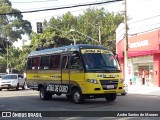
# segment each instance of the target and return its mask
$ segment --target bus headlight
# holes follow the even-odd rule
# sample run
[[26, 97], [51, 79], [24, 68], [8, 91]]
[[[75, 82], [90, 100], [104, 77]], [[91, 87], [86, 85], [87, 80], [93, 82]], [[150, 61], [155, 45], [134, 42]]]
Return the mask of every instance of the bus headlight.
[[119, 82], [122, 83], [124, 82], [124, 79], [119, 79]]
[[95, 79], [87, 79], [86, 81], [94, 84], [98, 84], [98, 81]]

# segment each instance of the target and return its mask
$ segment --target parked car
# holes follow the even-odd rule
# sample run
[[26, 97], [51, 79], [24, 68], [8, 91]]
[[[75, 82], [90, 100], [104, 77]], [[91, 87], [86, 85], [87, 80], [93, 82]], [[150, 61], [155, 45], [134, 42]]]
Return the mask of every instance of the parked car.
[[2, 79], [2, 76], [6, 74], [4, 73], [0, 73], [0, 79]]
[[120, 94], [122, 95], [126, 95], [128, 92], [128, 84], [124, 83], [124, 86], [123, 91], [124, 89], [123, 93]]
[[0, 80], [0, 92], [3, 88], [4, 89], [16, 88], [16, 90], [18, 90], [20, 86], [21, 87], [23, 88], [21, 89], [25, 89], [25, 80], [23, 76], [24, 75], [18, 74], [7, 74], [1, 77], [3, 78]]

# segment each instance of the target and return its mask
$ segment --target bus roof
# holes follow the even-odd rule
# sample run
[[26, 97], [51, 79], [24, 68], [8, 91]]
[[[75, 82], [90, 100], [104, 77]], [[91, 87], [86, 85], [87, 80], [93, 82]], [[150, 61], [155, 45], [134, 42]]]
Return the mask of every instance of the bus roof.
[[75, 51], [79, 51], [79, 49], [100, 49], [109, 50], [105, 47], [96, 45], [82, 44], [78, 44], [76, 45], [72, 45], [66, 46], [55, 48], [50, 48], [39, 50], [32, 51], [29, 55], [29, 57], [34, 56], [44, 55], [57, 53], [68, 52]]

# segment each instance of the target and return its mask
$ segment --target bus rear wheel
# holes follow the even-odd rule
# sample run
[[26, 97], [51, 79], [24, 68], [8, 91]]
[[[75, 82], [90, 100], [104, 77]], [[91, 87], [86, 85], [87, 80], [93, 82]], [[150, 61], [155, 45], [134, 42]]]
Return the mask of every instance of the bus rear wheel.
[[105, 98], [108, 102], [112, 102], [116, 99], [117, 95], [116, 93], [110, 93], [106, 95]]
[[80, 90], [76, 88], [75, 90], [74, 88], [72, 95], [72, 99], [74, 103], [79, 104], [83, 102], [83, 98], [82, 94]]
[[40, 99], [43, 100], [48, 100], [52, 99], [52, 94], [48, 93], [47, 94], [44, 87], [41, 87], [40, 92]]

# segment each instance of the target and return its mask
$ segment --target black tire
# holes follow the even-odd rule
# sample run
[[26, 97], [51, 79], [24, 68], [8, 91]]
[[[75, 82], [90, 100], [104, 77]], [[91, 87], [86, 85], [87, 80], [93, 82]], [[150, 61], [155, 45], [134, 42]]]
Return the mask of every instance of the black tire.
[[66, 95], [67, 99], [72, 99], [72, 95]]
[[48, 93], [47, 94], [44, 87], [41, 87], [40, 90], [39, 95], [40, 93], [40, 99], [43, 100], [48, 100], [52, 99], [52, 94]]
[[112, 102], [116, 99], [117, 95], [116, 93], [110, 93], [106, 95], [105, 98], [108, 102]]
[[1, 91], [2, 91], [1, 87], [0, 90]]
[[16, 89], [17, 90], [19, 90], [19, 84], [18, 82]]
[[83, 102], [83, 99], [82, 92], [77, 88], [73, 90], [72, 95], [72, 99], [74, 103], [79, 104]]

